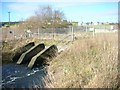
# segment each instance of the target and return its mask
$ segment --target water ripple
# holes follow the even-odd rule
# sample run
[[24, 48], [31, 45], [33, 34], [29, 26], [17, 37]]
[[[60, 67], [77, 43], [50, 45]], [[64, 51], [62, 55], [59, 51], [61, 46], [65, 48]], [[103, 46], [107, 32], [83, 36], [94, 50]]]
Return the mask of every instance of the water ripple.
[[2, 87], [7, 88], [11, 87], [18, 88], [24, 87], [29, 88], [34, 86], [37, 87], [35, 86], [42, 87], [40, 86], [44, 87], [45, 84], [43, 80], [41, 79], [44, 78], [46, 76], [47, 72], [46, 67], [42, 66], [38, 68], [35, 68], [31, 70], [29, 69], [24, 65], [8, 64], [9, 65], [4, 65], [2, 68]]

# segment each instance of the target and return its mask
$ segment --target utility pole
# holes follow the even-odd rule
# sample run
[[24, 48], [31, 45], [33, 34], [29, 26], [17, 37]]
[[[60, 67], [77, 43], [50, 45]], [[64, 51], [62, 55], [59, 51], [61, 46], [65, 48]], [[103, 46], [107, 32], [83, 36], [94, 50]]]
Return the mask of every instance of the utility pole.
[[10, 28], [10, 13], [12, 12], [8, 12], [9, 18], [9, 29], [12, 34], [15, 40], [15, 35], [14, 31], [11, 31]]
[[9, 16], [9, 26], [10, 24], [10, 13], [12, 12], [8, 12]]

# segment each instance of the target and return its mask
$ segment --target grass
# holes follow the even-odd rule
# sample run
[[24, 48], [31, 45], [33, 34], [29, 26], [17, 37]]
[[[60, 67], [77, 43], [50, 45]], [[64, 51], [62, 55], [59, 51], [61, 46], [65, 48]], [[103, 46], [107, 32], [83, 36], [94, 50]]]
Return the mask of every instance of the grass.
[[[69, 45], [70, 49], [66, 50], [59, 55], [53, 60], [50, 63], [49, 61], [50, 66], [48, 68], [48, 75], [51, 81], [52, 82], [46, 82], [48, 86], [56, 88], [116, 88], [118, 84], [118, 80], [117, 78], [118, 72], [117, 68], [118, 62], [117, 63], [118, 57], [118, 46], [117, 33], [105, 33], [101, 34], [95, 34], [94, 38], [92, 35], [93, 34], [85, 34], [84, 33], [85, 37], [82, 36], [77, 34], [77, 40], [72, 44]], [[13, 56], [15, 52], [14, 52], [17, 48], [22, 46], [31, 41], [33, 41], [36, 43], [42, 42], [48, 45], [56, 44], [56, 41], [47, 40], [45, 41], [41, 41], [38, 39], [34, 39], [36, 38], [32, 39], [18, 41], [14, 41], [10, 43], [3, 43], [3, 51], [2, 49], [3, 55], [3, 60], [2, 60], [4, 64], [6, 63], [10, 63], [9, 61]], [[7, 57], [5, 53], [9, 53]]]
[[0, 46], [0, 50], [2, 53], [2, 63], [3, 65], [6, 64], [12, 63], [12, 59], [16, 52], [19, 51], [20, 48], [30, 42], [35, 42], [35, 44], [42, 43], [44, 43], [46, 47], [47, 46], [52, 45], [58, 43], [56, 41], [50, 40], [42, 40], [35, 38], [28, 38], [30, 39], [26, 39], [14, 40], [8, 40], [7, 42], [3, 41], [1, 47]]
[[111, 25], [107, 24], [101, 25], [103, 24], [99, 25], [90, 25], [88, 26], [87, 24], [87, 27], [93, 27], [97, 29], [111, 29]]
[[80, 39], [76, 40], [73, 44], [69, 50], [65, 51], [51, 62], [48, 70], [50, 72], [49, 75], [50, 75], [53, 82], [52, 81], [52, 85], [56, 88], [58, 87], [61, 88], [72, 88], [76, 87], [81, 88], [79, 87], [86, 88], [113, 88], [117, 87], [117, 78], [118, 72], [117, 67], [117, 63], [118, 57], [117, 59], [118, 53], [118, 49], [117, 33], [111, 33], [107, 34], [97, 34], [94, 38], [92, 37]]
[[2, 43], [2, 48], [1, 46], [2, 50], [1, 48], [2, 52], [1, 50], [2, 54], [2, 63], [3, 65], [6, 64], [12, 63], [12, 59], [14, 55], [18, 48], [19, 48], [28, 43], [30, 41], [24, 40], [12, 40], [5, 42], [4, 40]]

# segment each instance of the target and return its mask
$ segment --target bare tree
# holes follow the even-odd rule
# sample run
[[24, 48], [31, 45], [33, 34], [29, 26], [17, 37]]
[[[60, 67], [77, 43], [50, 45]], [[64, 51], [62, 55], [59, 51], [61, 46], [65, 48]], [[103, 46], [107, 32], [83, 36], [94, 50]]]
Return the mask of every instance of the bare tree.
[[62, 24], [62, 19], [64, 19], [64, 13], [59, 10], [54, 10], [53, 17], [55, 27], [60, 27]]
[[49, 6], [45, 6], [41, 7], [41, 6], [35, 11], [35, 15], [33, 16], [32, 16], [26, 20], [26, 26], [30, 27], [31, 25], [32, 27], [33, 28], [44, 28], [53, 27], [57, 27], [61, 25], [62, 21], [64, 18], [64, 13], [62, 11], [53, 9], [52, 7], [48, 5]]
[[38, 19], [36, 20], [39, 26], [42, 27], [46, 27], [48, 23], [52, 23], [51, 22], [53, 15], [52, 16], [53, 12], [52, 7], [50, 6], [47, 6], [43, 7], [39, 7], [35, 12], [35, 17]]
[[27, 29], [38, 28], [39, 24], [37, 17], [33, 16], [32, 16], [26, 20], [25, 25]]

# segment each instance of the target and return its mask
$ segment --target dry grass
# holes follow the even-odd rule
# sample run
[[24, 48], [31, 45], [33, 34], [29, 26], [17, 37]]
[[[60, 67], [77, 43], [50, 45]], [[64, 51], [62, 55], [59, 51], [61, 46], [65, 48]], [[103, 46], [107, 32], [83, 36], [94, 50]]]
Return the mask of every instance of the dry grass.
[[51, 45], [56, 43], [56, 41], [50, 40], [42, 40], [35, 38], [28, 38], [30, 39], [26, 39], [12, 40], [8, 40], [7, 42], [3, 41], [1, 47], [0, 48], [0, 52], [2, 52], [2, 63], [3, 65], [6, 64], [12, 63], [12, 59], [16, 52], [23, 46], [29, 43], [30, 42], [35, 42], [35, 44], [42, 43], [44, 43], [47, 47], [47, 45]]
[[2, 52], [1, 50], [2, 54], [2, 63], [3, 65], [6, 64], [12, 63], [12, 59], [18, 49], [30, 42], [33, 40], [27, 39], [22, 39], [20, 40], [10, 40], [6, 42], [4, 40], [2, 43], [2, 48], [1, 46], [2, 50], [1, 48]]
[[113, 88], [117, 87], [117, 82], [118, 84], [117, 77], [118, 73], [117, 69], [118, 51], [118, 46], [117, 33], [108, 33], [106, 34], [96, 34], [94, 38], [92, 37], [87, 38], [83, 39], [79, 39], [72, 44], [70, 49], [66, 51], [65, 51], [56, 58], [51, 62], [48, 70], [50, 78], [51, 78], [53, 87], [58, 88], [74, 88], [74, 87], [78, 88], [82, 87], [83, 88]]
[[[97, 87], [103, 88], [107, 88], [107, 87], [111, 88], [117, 87], [117, 82], [118, 84], [117, 78], [118, 72], [117, 68], [118, 60], [118, 38], [117, 33], [107, 33], [105, 34], [96, 34], [93, 39], [90, 34], [85, 36], [84, 38], [78, 37], [77, 36], [77, 40], [71, 45], [69, 46], [71, 47], [70, 49], [65, 51], [62, 53], [52, 61], [51, 60], [50, 65], [48, 69], [48, 76], [50, 76], [51, 82], [47, 83], [48, 87], [61, 88], [85, 88], [99, 88]], [[29, 42], [33, 41], [36, 43], [42, 42], [37, 39], [33, 38], [35, 39], [21, 40], [15, 41], [7, 43], [4, 43], [2, 50], [3, 56], [3, 60], [2, 58], [3, 63], [9, 63], [12, 61], [10, 59], [12, 58], [15, 52], [14, 52], [17, 48], [22, 46]], [[50, 41], [44, 41], [45, 44], [48, 45], [55, 43], [56, 42], [52, 41], [48, 40]]]

